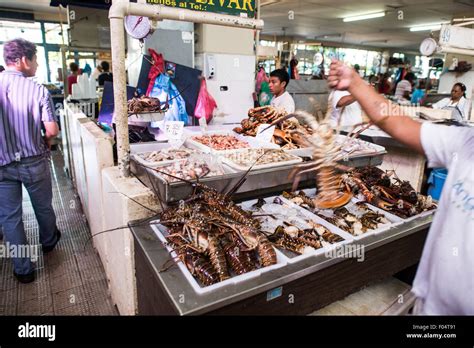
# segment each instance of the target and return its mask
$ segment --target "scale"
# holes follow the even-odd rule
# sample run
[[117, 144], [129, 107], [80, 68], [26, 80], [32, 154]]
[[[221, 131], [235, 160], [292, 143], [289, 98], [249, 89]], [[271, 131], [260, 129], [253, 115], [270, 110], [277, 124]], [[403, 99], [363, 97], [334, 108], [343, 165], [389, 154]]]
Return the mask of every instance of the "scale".
[[141, 41], [152, 35], [155, 29], [153, 25], [151, 20], [147, 17], [139, 16], [134, 16], [130, 15], [126, 16], [124, 22], [127, 33], [132, 37]]

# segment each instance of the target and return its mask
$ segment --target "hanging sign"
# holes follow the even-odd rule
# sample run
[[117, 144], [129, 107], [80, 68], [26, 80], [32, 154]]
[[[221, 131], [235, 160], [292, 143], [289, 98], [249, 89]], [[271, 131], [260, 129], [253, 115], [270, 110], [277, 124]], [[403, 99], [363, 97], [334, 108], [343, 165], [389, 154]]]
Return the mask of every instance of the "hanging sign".
[[[251, 18], [255, 18], [256, 0], [189, 0], [185, 1], [173, 0], [145, 0], [149, 4], [154, 4], [191, 10], [216, 13], [238, 16]], [[57, 6], [62, 5], [65, 7], [69, 5], [76, 6], [80, 6], [94, 8], [108, 9], [111, 5], [111, 0], [93, 0], [89, 1], [69, 0], [51, 0], [50, 6]], [[136, 0], [131, 0], [131, 2], [136, 2]]]

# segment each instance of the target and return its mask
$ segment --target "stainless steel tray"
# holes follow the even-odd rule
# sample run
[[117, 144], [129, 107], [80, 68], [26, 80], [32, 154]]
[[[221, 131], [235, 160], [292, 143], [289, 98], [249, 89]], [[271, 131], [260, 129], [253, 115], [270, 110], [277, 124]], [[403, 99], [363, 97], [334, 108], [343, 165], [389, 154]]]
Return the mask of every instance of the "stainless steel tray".
[[[275, 168], [271, 168], [252, 171], [248, 174], [244, 183], [233, 195], [234, 200], [239, 201], [274, 194], [279, 194], [284, 190], [290, 189], [293, 181], [289, 179], [289, 174], [298, 165], [291, 165]], [[192, 194], [193, 188], [189, 183], [183, 182], [178, 182], [170, 183], [166, 181], [156, 172], [137, 163], [132, 157], [130, 163], [132, 173], [149, 188], [154, 191], [161, 200], [166, 203], [179, 201], [188, 197]], [[244, 172], [240, 172], [200, 179], [200, 182], [221, 192], [228, 192], [243, 176]], [[368, 165], [376, 166], [382, 164], [384, 153], [381, 153], [374, 156], [358, 156], [353, 158], [349, 157], [348, 161], [341, 162], [341, 164], [353, 167], [360, 167]], [[315, 187], [315, 177], [312, 172], [302, 176], [300, 182], [299, 188]]]

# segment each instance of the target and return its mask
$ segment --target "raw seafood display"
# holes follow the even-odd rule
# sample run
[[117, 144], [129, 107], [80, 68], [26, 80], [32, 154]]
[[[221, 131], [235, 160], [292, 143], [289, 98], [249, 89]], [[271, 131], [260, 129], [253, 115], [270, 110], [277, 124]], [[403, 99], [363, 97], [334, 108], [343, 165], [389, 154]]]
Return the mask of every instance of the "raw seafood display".
[[265, 235], [260, 232], [260, 223], [251, 217], [251, 213], [245, 211], [235, 204], [229, 197], [201, 184], [196, 184], [194, 194], [185, 201], [176, 206], [169, 207], [160, 214], [160, 224], [167, 227], [168, 231], [166, 238], [169, 245], [176, 253], [179, 258], [186, 266], [190, 272], [204, 287], [227, 279], [234, 276], [250, 272], [256, 269], [273, 265], [277, 263], [277, 256], [275, 250]]
[[380, 147], [376, 145], [366, 141], [356, 138], [349, 139], [345, 136], [340, 135], [335, 138], [335, 144], [341, 146], [341, 151], [348, 155], [361, 155], [376, 154], [380, 151]]
[[436, 209], [437, 205], [433, 201], [431, 197], [418, 194], [408, 181], [404, 181], [395, 176], [393, 179], [389, 176], [394, 175], [393, 171], [390, 175], [386, 172], [376, 167], [369, 166], [362, 168], [356, 168], [342, 176], [342, 181], [345, 185], [363, 198], [371, 204], [398, 216], [402, 218], [406, 218], [417, 215], [425, 211]]
[[213, 134], [211, 135], [193, 136], [192, 140], [211, 148], [215, 150], [230, 150], [248, 148], [251, 146], [246, 142], [241, 140], [232, 135], [225, 135]]
[[144, 153], [138, 154], [139, 157], [146, 161], [151, 163], [156, 162], [162, 162], [174, 160], [183, 160], [196, 153], [196, 151], [191, 149], [185, 148], [174, 149], [174, 148], [161, 149], [161, 150]]
[[271, 124], [277, 122], [275, 125], [276, 127], [273, 136], [272, 142], [279, 145], [284, 149], [295, 149], [303, 147], [304, 143], [302, 138], [302, 134], [309, 135], [311, 134], [311, 128], [301, 125], [294, 117], [290, 120], [283, 120], [280, 122], [277, 121], [284, 118], [288, 115], [285, 111], [269, 106], [265, 106], [252, 109], [249, 109], [248, 118], [241, 121], [241, 126], [234, 128], [234, 132], [249, 136], [256, 136], [258, 126], [262, 124]]
[[250, 208], [259, 214], [257, 218], [261, 223], [262, 232], [266, 234], [271, 242], [277, 247], [291, 252], [297, 254], [305, 254], [332, 244], [340, 242], [345, 239], [341, 236], [330, 231], [324, 226], [308, 219], [295, 209], [286, 204], [278, 196], [272, 202], [268, 202], [264, 199], [260, 199]]
[[335, 226], [355, 236], [361, 235], [367, 232], [375, 230], [383, 226], [391, 223], [384, 214], [379, 213], [369, 207], [365, 202], [349, 203], [344, 207], [340, 207], [335, 209], [319, 209], [314, 205], [313, 201], [303, 190], [298, 193], [283, 192], [283, 197], [300, 206], [306, 209]]
[[195, 160], [189, 160], [184, 161], [177, 161], [167, 165], [158, 168], [154, 170], [161, 174], [164, 180], [171, 182], [176, 182], [181, 180], [179, 179], [190, 180], [194, 180], [200, 178], [219, 175], [223, 175], [225, 173], [220, 169], [211, 169], [205, 161]]
[[260, 165], [294, 161], [298, 162], [301, 161], [301, 158], [287, 153], [282, 150], [274, 149], [249, 149], [233, 153], [227, 154], [226, 153], [225, 158], [234, 163], [240, 166], [247, 167], [253, 165]]
[[129, 114], [150, 113], [156, 113], [165, 112], [167, 108], [167, 105], [162, 105], [159, 99], [145, 96], [135, 97], [127, 101], [128, 111]]

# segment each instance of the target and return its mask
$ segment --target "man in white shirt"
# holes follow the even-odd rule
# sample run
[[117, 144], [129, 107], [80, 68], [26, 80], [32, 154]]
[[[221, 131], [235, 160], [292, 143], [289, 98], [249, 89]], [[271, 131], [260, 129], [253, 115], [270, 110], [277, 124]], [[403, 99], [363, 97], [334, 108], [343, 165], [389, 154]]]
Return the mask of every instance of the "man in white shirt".
[[362, 110], [359, 103], [356, 100], [349, 92], [345, 91], [341, 91], [333, 90], [330, 94], [328, 100], [329, 106], [331, 107], [330, 114], [330, 122], [331, 126], [335, 127], [340, 126], [353, 126], [362, 123]]
[[[354, 71], [340, 62], [334, 61], [331, 65], [330, 74], [328, 80], [330, 87], [342, 90], [347, 90], [357, 99], [372, 121], [395, 139], [427, 156], [429, 167], [443, 167], [449, 170], [443, 189], [438, 210], [434, 217], [425, 245], [412, 290], [417, 297], [415, 309], [416, 314], [435, 315], [474, 315], [474, 254], [471, 249], [474, 244], [474, 161], [474, 127], [451, 127], [426, 123], [420, 123], [407, 116], [403, 116], [400, 108], [395, 108], [385, 99], [364, 83]], [[386, 110], [392, 110], [391, 115], [386, 115]]]
[[287, 71], [283, 69], [278, 69], [271, 72], [270, 77], [269, 84], [270, 90], [273, 95], [270, 105], [276, 108], [283, 109], [289, 114], [295, 112], [295, 104], [293, 99], [290, 94], [286, 91], [286, 87], [287, 87], [290, 79], [289, 75]]
[[413, 73], [410, 72], [406, 74], [405, 78], [398, 83], [396, 89], [395, 93], [395, 97], [399, 99], [403, 99], [410, 100], [410, 96], [414, 84], [415, 76]]

